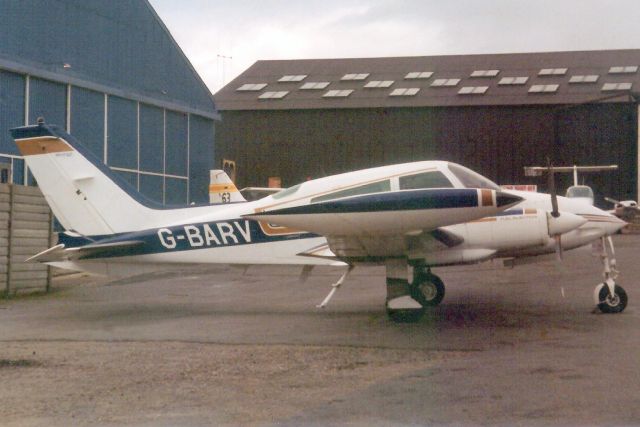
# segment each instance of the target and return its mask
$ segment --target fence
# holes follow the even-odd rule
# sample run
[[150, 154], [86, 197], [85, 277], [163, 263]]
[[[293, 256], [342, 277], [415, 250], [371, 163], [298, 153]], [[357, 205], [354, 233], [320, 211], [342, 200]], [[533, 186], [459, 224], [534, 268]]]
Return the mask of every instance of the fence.
[[49, 290], [51, 282], [51, 268], [43, 264], [37, 263], [24, 263], [25, 259], [50, 247], [52, 238], [51, 224], [52, 220], [52, 214], [42, 194], [38, 188], [15, 185], [0, 184], [0, 292], [8, 296], [22, 291]]

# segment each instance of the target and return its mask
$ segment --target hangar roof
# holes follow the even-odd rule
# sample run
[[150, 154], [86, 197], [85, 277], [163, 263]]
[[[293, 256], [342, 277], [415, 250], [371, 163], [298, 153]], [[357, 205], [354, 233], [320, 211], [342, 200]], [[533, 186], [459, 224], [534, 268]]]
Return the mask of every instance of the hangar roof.
[[190, 112], [212, 118], [217, 117], [212, 95], [191, 64], [147, 0], [121, 1], [87, 0], [1, 0], [0, 5], [0, 16], [2, 20], [0, 27], [0, 69], [21, 73], [134, 99], [176, 110]]
[[466, 55], [339, 59], [260, 60], [214, 95], [219, 110], [261, 110], [452, 106], [473, 106], [571, 104], [591, 102], [628, 102], [632, 91], [640, 91], [640, 50], [580, 51], [535, 53]]

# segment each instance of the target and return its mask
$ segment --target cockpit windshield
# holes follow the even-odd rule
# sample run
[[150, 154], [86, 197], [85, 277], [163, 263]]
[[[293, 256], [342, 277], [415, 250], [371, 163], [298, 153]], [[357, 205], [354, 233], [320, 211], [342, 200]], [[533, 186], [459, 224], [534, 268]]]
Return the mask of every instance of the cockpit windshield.
[[571, 198], [589, 198], [594, 199], [594, 194], [591, 188], [587, 186], [573, 186], [568, 188], [566, 193], [566, 197]]
[[297, 192], [300, 188], [302, 184], [299, 184], [285, 189], [279, 192], [274, 194], [273, 197], [275, 199], [280, 199], [293, 194]]
[[470, 188], [486, 188], [496, 190], [500, 190], [499, 186], [487, 178], [471, 170], [461, 166], [453, 163], [449, 163], [448, 166], [449, 170], [456, 176], [463, 186]]

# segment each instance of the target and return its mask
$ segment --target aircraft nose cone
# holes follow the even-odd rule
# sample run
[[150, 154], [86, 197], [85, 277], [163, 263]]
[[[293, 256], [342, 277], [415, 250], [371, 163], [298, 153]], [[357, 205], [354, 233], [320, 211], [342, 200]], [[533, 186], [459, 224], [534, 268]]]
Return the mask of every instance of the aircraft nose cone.
[[506, 208], [514, 205], [524, 200], [522, 197], [507, 193], [500, 191], [496, 191], [496, 203], [497, 207], [504, 207]]

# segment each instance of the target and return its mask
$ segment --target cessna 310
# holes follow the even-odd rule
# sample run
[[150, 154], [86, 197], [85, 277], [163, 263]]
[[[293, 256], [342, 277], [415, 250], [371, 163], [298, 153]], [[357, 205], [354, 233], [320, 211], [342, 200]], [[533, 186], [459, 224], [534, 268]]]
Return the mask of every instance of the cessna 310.
[[[13, 129], [12, 135], [54, 213], [66, 231], [59, 234], [58, 244], [28, 259], [68, 269], [120, 276], [203, 263], [241, 264], [292, 264], [305, 266], [304, 271], [315, 265], [342, 265], [348, 268], [319, 307], [324, 307], [355, 265], [372, 264], [385, 265], [387, 290], [386, 307], [389, 316], [395, 321], [414, 321], [419, 319], [427, 307], [439, 304], [446, 292], [442, 280], [431, 272], [431, 267], [480, 262], [494, 258], [523, 258], [574, 248], [607, 238], [626, 223], [598, 208], [553, 195], [502, 190], [488, 179], [458, 164], [442, 161], [425, 161], [373, 168], [311, 180], [256, 201], [168, 209], [144, 200], [72, 137], [54, 125], [40, 124]], [[615, 283], [615, 265], [602, 244], [605, 279], [596, 290], [596, 303], [603, 312], [621, 312], [627, 304], [626, 292]]]

